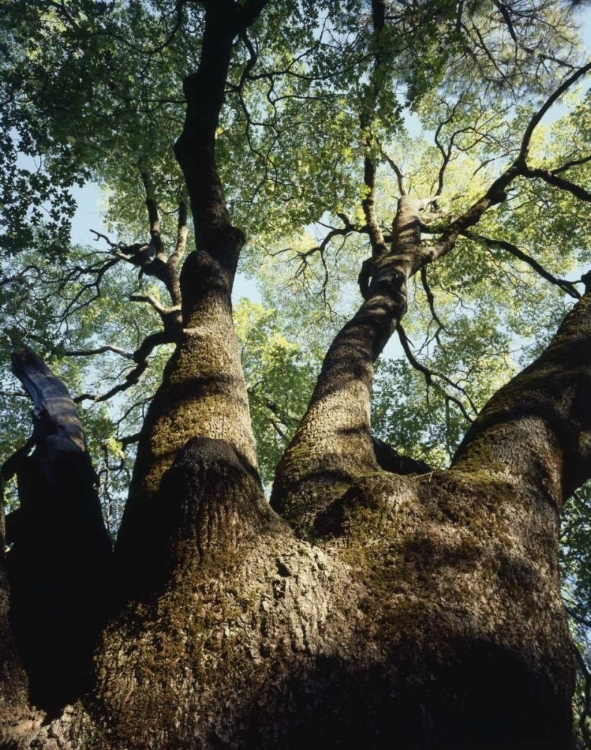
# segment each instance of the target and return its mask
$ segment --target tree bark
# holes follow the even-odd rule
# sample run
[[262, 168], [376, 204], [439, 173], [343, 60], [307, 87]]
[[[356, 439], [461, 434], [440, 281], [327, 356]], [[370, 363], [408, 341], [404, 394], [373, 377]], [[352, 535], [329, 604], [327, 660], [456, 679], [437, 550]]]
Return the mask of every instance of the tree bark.
[[[232, 317], [231, 291], [245, 235], [232, 224], [226, 205], [215, 157], [215, 139], [235, 37], [255, 20], [265, 1], [251, 0], [241, 6], [231, 0], [205, 4], [205, 24], [199, 69], [185, 79], [184, 88], [187, 104], [184, 129], [175, 145], [175, 154], [185, 176], [195, 228], [196, 250], [185, 260], [180, 279], [183, 321], [183, 335], [165, 371], [164, 380], [153, 401], [141, 433], [134, 474], [116, 548], [124, 598], [158, 586], [154, 563], [160, 553], [165, 555], [169, 530], [163, 531], [162, 515], [167, 513], [160, 491], [161, 482], [175, 459], [194, 437], [208, 438], [220, 447], [221, 455], [235, 455], [258, 486], [262, 497], [246, 389]], [[222, 441], [227, 443], [230, 454], [221, 449]]]
[[10, 591], [10, 617], [20, 658], [28, 676], [30, 701], [35, 705], [52, 712], [75, 700], [90, 687], [92, 650], [106, 614], [106, 594], [110, 585], [110, 563], [111, 543], [103, 522], [96, 486], [97, 478], [86, 449], [84, 433], [73, 402], [65, 386], [28, 347], [22, 345], [13, 356], [13, 368], [34, 404], [34, 452], [29, 456], [23, 453], [16, 467], [20, 505], [7, 519], [7, 540], [10, 547], [6, 560]]
[[307, 411], [277, 468], [271, 504], [301, 534], [312, 529], [317, 514], [336, 496], [345, 493], [356, 476], [379, 470], [370, 429], [370, 409], [373, 365], [406, 310], [406, 280], [424, 263], [425, 251], [420, 245], [420, 225], [419, 212], [425, 202], [404, 195], [400, 199], [393, 227], [392, 247], [389, 253], [378, 252], [369, 262], [371, 279], [363, 305], [337, 335], [327, 354]]
[[[328, 481], [314, 521], [314, 543], [298, 538], [264, 501], [257, 479], [228, 441], [206, 437], [190, 438], [163, 476], [159, 490], [160, 546], [154, 549], [153, 575], [161, 573], [159, 587], [140, 592], [105, 629], [95, 658], [96, 686], [71, 713], [50, 725], [64, 747], [137, 748], [323, 748], [355, 745], [378, 750], [399, 746], [413, 750], [565, 750], [570, 746], [571, 698], [574, 682], [572, 648], [561, 598], [557, 556], [559, 503], [590, 474], [586, 453], [588, 382], [590, 367], [591, 295], [586, 294], [570, 313], [546, 352], [491, 400], [467, 437], [450, 469], [402, 476], [373, 467], [348, 478], [348, 490], [335, 495]], [[51, 747], [48, 728], [36, 731], [36, 747]]]
[[[256, 17], [266, 0], [204, 0], [206, 22], [199, 70], [185, 81], [188, 118], [175, 150], [188, 184], [198, 249], [188, 257], [181, 275], [184, 332], [147, 417], [115, 559], [120, 598], [95, 650], [93, 687], [55, 720], [15, 740], [20, 747], [52, 748], [252, 750], [357, 747], [373, 750], [566, 750], [569, 746], [574, 675], [571, 644], [561, 599], [557, 558], [558, 506], [587, 475], [590, 295], [578, 302], [546, 353], [491, 401], [464, 440], [450, 471], [419, 470], [404, 476], [380, 468], [395, 457], [370, 438], [369, 409], [373, 364], [406, 308], [405, 280], [438, 254], [420, 246], [419, 202], [407, 195], [401, 197], [390, 252], [376, 252], [369, 265], [364, 304], [337, 336], [326, 357], [308, 412], [279, 466], [272, 507], [265, 500], [258, 475], [246, 393], [231, 318], [231, 289], [244, 236], [230, 222], [215, 162], [215, 135], [234, 38]], [[455, 234], [474, 224], [512, 179], [511, 172], [450, 228], [438, 252], [447, 252]], [[50, 497], [71, 496], [67, 475], [50, 488]], [[45, 477], [40, 457], [29, 477]]]
[[[109, 718], [108, 747], [321, 748], [353, 744], [369, 748], [467, 748], [567, 749], [570, 742], [570, 701], [574, 680], [571, 644], [561, 599], [557, 557], [558, 518], [556, 477], [574, 473], [566, 486], [569, 490], [586, 478], [584, 459], [571, 458], [560, 445], [565, 433], [548, 404], [585, 434], [587, 426], [580, 409], [590, 371], [588, 332], [591, 318], [591, 296], [586, 295], [570, 314], [546, 353], [493, 399], [469, 435], [450, 470], [409, 477], [373, 470], [351, 479], [349, 490], [317, 516], [314, 544], [298, 540], [262, 501], [248, 472], [226, 444], [204, 439], [189, 442], [161, 486], [167, 497], [184, 497], [189, 523], [174, 523], [170, 527], [194, 530], [168, 538], [174, 565], [162, 596], [132, 607], [107, 631], [99, 659], [97, 699]], [[507, 407], [501, 421], [498, 416], [498, 402]], [[534, 456], [524, 470], [522, 454]], [[534, 420], [532, 430], [524, 428], [523, 419]], [[502, 424], [502, 441], [494, 428]]]

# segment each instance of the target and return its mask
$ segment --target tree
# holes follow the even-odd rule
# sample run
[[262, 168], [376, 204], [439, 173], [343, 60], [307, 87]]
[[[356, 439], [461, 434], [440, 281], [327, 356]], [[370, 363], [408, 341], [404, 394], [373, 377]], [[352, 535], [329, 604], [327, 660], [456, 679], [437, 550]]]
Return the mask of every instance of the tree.
[[[315, 747], [567, 748], [571, 738], [574, 655], [560, 589], [558, 510], [589, 477], [591, 295], [546, 266], [576, 263], [577, 233], [588, 219], [588, 96], [560, 124], [572, 135], [567, 146], [540, 137], [545, 114], [591, 70], [578, 56], [570, 6], [543, 2], [286, 2], [280, 7], [266, 0], [115, 4], [82, 2], [10, 4], [3, 50], [4, 93], [2, 157], [10, 181], [3, 192], [8, 300], [44, 297], [44, 315], [25, 333], [39, 344], [52, 337], [52, 308], [60, 325], [74, 319], [92, 341], [98, 326], [87, 319], [105, 284], [111, 269], [133, 268], [134, 299], [156, 311], [161, 324], [137, 322], [140, 345], [132, 352], [110, 342], [82, 352], [50, 344], [56, 361], [109, 351], [133, 363], [123, 382], [101, 394], [76, 397], [99, 404], [139, 383], [156, 346], [174, 345], [141, 427], [129, 493], [113, 554], [98, 509], [96, 481], [75, 405], [62, 383], [14, 330], [14, 372], [35, 404], [33, 438], [1, 468], [4, 481], [16, 472], [21, 507], [9, 516], [6, 563], [2, 631], [7, 668], [3, 677], [5, 740], [22, 747], [180, 748]], [[471, 407], [467, 389], [416, 354], [402, 325], [415, 275], [420, 278], [429, 317], [443, 333], [432, 287], [475, 273], [474, 291], [496, 276], [466, 257], [466, 244], [515, 259], [553, 290], [526, 303], [561, 317], [565, 293], [577, 301], [528, 367], [495, 392], [475, 417], [446, 469], [401, 454], [370, 431], [370, 403], [374, 364], [395, 329], [412, 366], [438, 388], [438, 402], [455, 409], [449, 431]], [[358, 263], [362, 303], [334, 335], [301, 420], [253, 382], [246, 387], [230, 297], [245, 238], [235, 215], [273, 247], [269, 257], [296, 254], [300, 279], [320, 264], [320, 294], [328, 305], [340, 267], [337, 240], [353, 241], [345, 263]], [[149, 242], [108, 242], [106, 256], [89, 258], [65, 245], [71, 185], [90, 174], [112, 187], [111, 223], [133, 234], [140, 188], [149, 220]], [[270, 502], [265, 497], [249, 410], [249, 390], [253, 407], [265, 409], [282, 440], [293, 434], [277, 464]], [[433, 148], [417, 145], [403, 169], [389, 151], [413, 143], [403, 132], [402, 105], [394, 80], [433, 133]], [[479, 310], [454, 322], [467, 336], [483, 329]], [[293, 382], [307, 382], [311, 372], [296, 361], [283, 369]], [[330, 225], [317, 245], [301, 237], [312, 222]], [[181, 106], [185, 115], [173, 148], [178, 170], [166, 145]], [[542, 246], [557, 237], [574, 246], [555, 258]], [[444, 368], [475, 352], [438, 350]], [[272, 367], [245, 359], [246, 368], [263, 368], [263, 382], [277, 388]], [[156, 279], [170, 297], [169, 306], [142, 285]], [[18, 158], [18, 150], [44, 159], [36, 172]], [[381, 187], [382, 164], [391, 169], [395, 183]], [[191, 216], [195, 245], [184, 260]], [[251, 324], [264, 339], [274, 322]], [[536, 253], [526, 253], [515, 236], [528, 240]], [[395, 217], [387, 229], [382, 207]], [[31, 621], [42, 622], [39, 642]]]

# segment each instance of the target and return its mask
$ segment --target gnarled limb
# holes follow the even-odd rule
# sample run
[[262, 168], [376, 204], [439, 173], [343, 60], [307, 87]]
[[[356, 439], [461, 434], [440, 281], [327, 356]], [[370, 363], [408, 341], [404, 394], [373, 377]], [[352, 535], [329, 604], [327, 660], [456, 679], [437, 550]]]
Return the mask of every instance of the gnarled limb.
[[76, 699], [89, 687], [92, 647], [105, 613], [108, 587], [111, 544], [103, 523], [96, 487], [96, 476], [86, 449], [83, 429], [71, 397], [64, 385], [28, 346], [21, 346], [13, 356], [13, 370], [34, 403], [34, 453], [20, 459], [17, 471], [20, 506], [10, 517], [8, 542], [12, 545], [6, 559], [11, 590], [11, 617], [20, 655], [29, 677], [31, 702], [40, 707], [56, 709]]

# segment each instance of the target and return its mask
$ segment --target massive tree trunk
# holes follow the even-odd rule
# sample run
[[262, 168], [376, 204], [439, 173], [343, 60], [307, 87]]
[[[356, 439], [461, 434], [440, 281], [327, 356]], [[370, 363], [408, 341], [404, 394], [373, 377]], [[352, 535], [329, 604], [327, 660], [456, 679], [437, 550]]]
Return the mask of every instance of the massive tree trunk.
[[[325, 506], [314, 527], [314, 543], [299, 539], [262, 499], [258, 484], [229, 443], [205, 437], [189, 439], [161, 480], [161, 497], [177, 510], [169, 515], [166, 578], [158, 589], [133, 600], [106, 628], [96, 655], [96, 689], [64, 718], [49, 725], [64, 747], [141, 748], [319, 748], [355, 745], [370, 748], [568, 748], [573, 670], [570, 640], [560, 596], [557, 556], [558, 505], [589, 474], [585, 446], [589, 423], [591, 300], [589, 293], [574, 307], [546, 352], [493, 398], [467, 436], [450, 470], [405, 477], [376, 469], [350, 478], [348, 489]], [[52, 747], [48, 727], [34, 732], [39, 747]]]

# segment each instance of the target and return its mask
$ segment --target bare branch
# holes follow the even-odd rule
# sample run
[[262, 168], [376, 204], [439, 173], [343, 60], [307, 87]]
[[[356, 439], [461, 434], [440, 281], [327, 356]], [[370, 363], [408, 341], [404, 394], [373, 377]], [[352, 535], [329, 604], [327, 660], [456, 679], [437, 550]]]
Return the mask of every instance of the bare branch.
[[250, 395], [272, 412], [277, 417], [278, 417], [285, 426], [297, 424], [299, 420], [288, 413], [283, 411], [272, 399], [265, 395], [257, 392], [257, 385], [250, 385], [246, 387], [249, 395]]
[[569, 616], [573, 618], [577, 623], [582, 625], [588, 628], [591, 628], [591, 621], [586, 619], [580, 615], [571, 608], [565, 605], [565, 609]]
[[451, 137], [449, 142], [446, 147], [441, 143], [440, 136], [443, 128], [454, 120], [458, 109], [462, 102], [463, 97], [461, 94], [459, 99], [450, 110], [448, 117], [439, 124], [434, 134], [434, 141], [442, 156], [442, 162], [439, 171], [437, 181], [437, 189], [434, 196], [440, 196], [443, 191], [445, 174], [448, 165], [451, 159], [454, 142], [455, 132]]
[[121, 247], [120, 243], [113, 243], [107, 235], [101, 233], [96, 230], [90, 229], [89, 231], [95, 235], [95, 242], [101, 239], [105, 240], [112, 250], [117, 250]]
[[73, 350], [59, 351], [64, 356], [69, 356], [73, 357], [82, 356], [90, 356], [110, 352], [115, 353], [127, 359], [134, 360], [134, 353], [126, 351], [118, 347], [110, 345], [103, 345], [105, 346], [90, 350]]
[[[467, 394], [465, 390], [446, 376], [431, 370], [416, 359], [410, 347], [408, 339], [401, 324], [399, 322], [397, 329], [403, 349], [411, 366], [423, 374], [428, 385], [434, 385], [433, 381], [433, 377], [437, 377], [460, 391], [467, 397]], [[456, 404], [467, 421], [471, 423], [474, 421], [469, 415], [461, 401], [448, 393], [444, 392], [445, 397]], [[476, 411], [474, 406], [469, 398], [471, 407]]]
[[576, 159], [571, 160], [563, 164], [559, 167], [552, 170], [552, 174], [556, 175], [569, 169], [573, 167], [582, 165], [588, 163], [591, 159], [591, 155], [587, 155], [587, 156]]
[[467, 230], [461, 233], [467, 238], [480, 243], [488, 247], [492, 248], [496, 247], [505, 250], [534, 269], [541, 277], [560, 288], [572, 297], [576, 299], [580, 299], [581, 295], [576, 288], [573, 282], [563, 279], [557, 278], [545, 269], [540, 263], [516, 246], [506, 241], [486, 237]]

